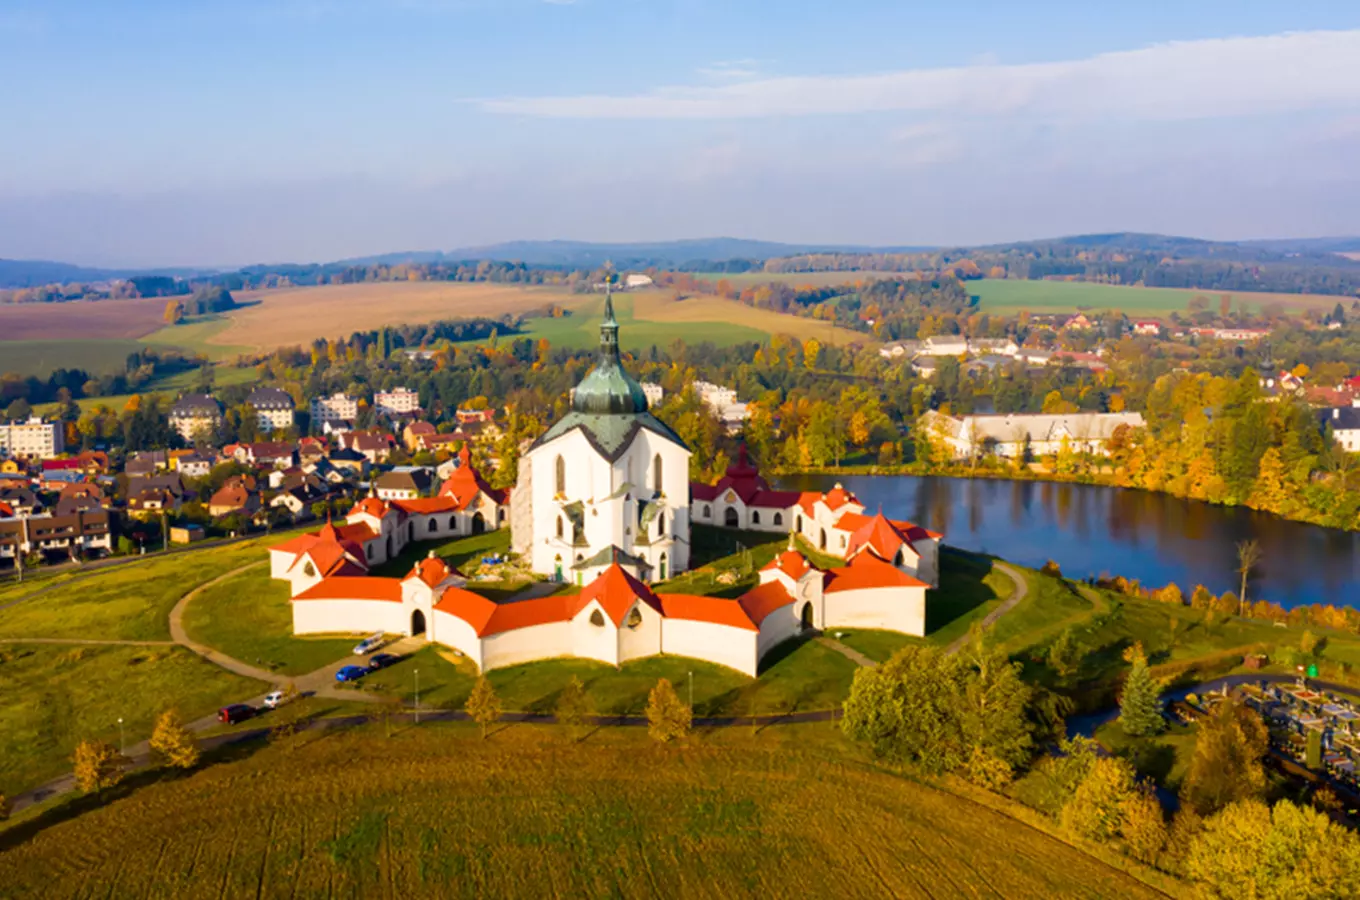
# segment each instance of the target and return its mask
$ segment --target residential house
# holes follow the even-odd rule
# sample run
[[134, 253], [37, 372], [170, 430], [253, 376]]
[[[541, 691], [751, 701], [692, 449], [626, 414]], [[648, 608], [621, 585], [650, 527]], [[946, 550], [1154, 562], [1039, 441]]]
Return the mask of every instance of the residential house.
[[650, 407], [654, 407], [661, 403], [664, 396], [664, 392], [663, 388], [660, 384], [648, 382], [641, 382], [640, 384]]
[[357, 451], [365, 456], [371, 464], [377, 464], [386, 461], [398, 444], [393, 434], [373, 431], [371, 432], [348, 432], [339, 436], [338, 443], [341, 448]]
[[211, 436], [215, 433], [222, 420], [222, 411], [220, 403], [210, 395], [198, 393], [184, 395], [172, 405], [169, 415], [169, 425], [187, 442], [193, 442], [196, 437]]
[[332, 466], [340, 471], [349, 473], [353, 476], [363, 478], [367, 473], [370, 465], [367, 457], [358, 451], [343, 448], [332, 451], [326, 458]]
[[257, 418], [257, 427], [260, 432], [266, 434], [276, 430], [291, 428], [294, 424], [295, 404], [291, 395], [279, 388], [262, 386], [254, 389], [247, 397], [246, 404], [254, 410]]
[[1151, 336], [1159, 336], [1162, 326], [1160, 322], [1156, 320], [1138, 320], [1133, 323], [1133, 332], [1136, 335]]
[[411, 500], [427, 496], [434, 487], [434, 476], [430, 469], [423, 467], [399, 467], [380, 476], [374, 482], [374, 493], [380, 500]]
[[295, 445], [289, 442], [256, 442], [247, 444], [233, 444], [223, 448], [223, 454], [243, 464], [259, 467], [285, 468], [297, 464], [297, 454]]
[[125, 464], [124, 471], [129, 477], [143, 477], [152, 475], [156, 472], [169, 469], [170, 465], [169, 453], [165, 450], [135, 451]]
[[1360, 452], [1360, 407], [1348, 406], [1319, 410], [1318, 413], [1320, 424], [1324, 431], [1330, 429], [1336, 442], [1347, 452]]
[[111, 514], [106, 510], [97, 508], [66, 513], [33, 515], [6, 508], [6, 504], [0, 504], [0, 560], [12, 560], [19, 554], [41, 553], [48, 556], [59, 554], [73, 558], [108, 553], [112, 547], [113, 532]]
[[42, 511], [44, 506], [37, 493], [30, 489], [26, 483], [14, 484], [8, 484], [0, 483], [0, 503], [6, 504], [16, 515], [33, 515]]
[[918, 356], [936, 357], [951, 356], [958, 357], [966, 355], [970, 349], [968, 340], [964, 336], [953, 335], [930, 336], [924, 339], [918, 352]]
[[252, 518], [261, 510], [261, 503], [255, 480], [251, 475], [237, 475], [229, 478], [217, 492], [210, 498], [208, 507], [210, 515], [217, 517], [238, 514]]
[[404, 445], [409, 453], [415, 453], [422, 448], [421, 439], [436, 434], [438, 429], [432, 424], [422, 420], [414, 420], [407, 423], [402, 432], [402, 440]]
[[886, 359], [910, 359], [920, 352], [922, 345], [920, 341], [914, 340], [900, 340], [883, 345], [878, 351], [880, 355]]
[[182, 476], [190, 478], [200, 478], [206, 476], [210, 473], [214, 463], [214, 457], [201, 453], [192, 453], [178, 458], [177, 463], [177, 470]]
[[1093, 324], [1084, 314], [1079, 313], [1065, 320], [1062, 326], [1062, 330], [1067, 331], [1083, 331], [1090, 330], [1094, 327]]

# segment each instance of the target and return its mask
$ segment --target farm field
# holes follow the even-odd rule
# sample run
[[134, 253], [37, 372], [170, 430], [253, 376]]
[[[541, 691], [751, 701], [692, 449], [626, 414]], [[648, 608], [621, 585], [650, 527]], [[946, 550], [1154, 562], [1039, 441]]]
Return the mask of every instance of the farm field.
[[757, 284], [782, 283], [794, 286], [809, 286], [818, 287], [848, 284], [863, 281], [901, 277], [905, 273], [852, 270], [850, 271], [773, 273], [769, 272], [722, 273], [720, 272], [694, 273], [696, 278], [713, 283], [724, 280], [740, 288]]
[[162, 328], [152, 339], [169, 345], [186, 346], [220, 356], [249, 351], [264, 351], [285, 346], [304, 345], [319, 337], [346, 337], [353, 332], [380, 328], [385, 325], [417, 324], [441, 320], [486, 316], [493, 317], [541, 308], [549, 304], [574, 305], [587, 298], [561, 290], [497, 284], [442, 282], [379, 282], [371, 283], [290, 288], [236, 293], [237, 301], [247, 305], [218, 319]]
[[1005, 896], [1010, 898], [1163, 897], [1129, 875], [995, 809], [873, 766], [826, 724], [749, 729], [738, 727], [697, 735], [682, 746], [658, 746], [640, 729], [603, 729], [576, 743], [555, 728], [498, 727], [487, 741], [465, 725], [402, 727], [388, 739], [378, 727], [330, 735], [306, 734], [283, 745], [253, 744], [233, 752], [239, 758], [133, 789], [76, 817], [60, 807], [10, 824], [0, 835], [0, 880], [10, 897], [83, 897], [96, 884], [121, 896], [412, 897], [733, 897]]
[[[145, 398], [157, 395], [167, 406], [175, 400], [180, 394], [191, 391], [198, 382], [198, 373], [194, 371], [184, 371], [151, 381], [136, 395]], [[214, 387], [222, 387], [253, 382], [260, 376], [253, 366], [239, 367], [224, 363], [214, 365]], [[101, 406], [106, 406], [115, 411], [121, 411], [133, 394], [79, 398], [74, 402], [82, 411]], [[38, 404], [34, 409], [40, 414], [50, 414], [57, 409], [58, 403]], [[150, 346], [151, 342], [136, 343], [137, 350]], [[118, 365], [123, 365], [120, 358]]]
[[145, 342], [115, 338], [106, 340], [90, 339], [52, 340], [44, 339], [22, 340], [0, 340], [0, 374], [13, 373], [46, 379], [58, 368], [80, 368], [94, 375], [102, 375], [122, 371], [128, 355], [147, 346]]
[[61, 303], [0, 303], [0, 339], [7, 341], [47, 340], [52, 341], [130, 339], [140, 338], [162, 327], [167, 298], [67, 302]]
[[984, 279], [966, 283], [969, 293], [979, 296], [982, 310], [999, 313], [1016, 313], [1022, 310], [1039, 313], [1116, 310], [1132, 315], [1166, 315], [1173, 311], [1186, 312], [1190, 301], [1197, 296], [1206, 297], [1211, 310], [1218, 311], [1221, 296], [1231, 296], [1234, 309], [1245, 308], [1258, 312], [1267, 305], [1276, 304], [1287, 310], [1320, 309], [1329, 311], [1339, 302], [1348, 303], [1350, 298], [1340, 296], [1136, 287], [1090, 283]]

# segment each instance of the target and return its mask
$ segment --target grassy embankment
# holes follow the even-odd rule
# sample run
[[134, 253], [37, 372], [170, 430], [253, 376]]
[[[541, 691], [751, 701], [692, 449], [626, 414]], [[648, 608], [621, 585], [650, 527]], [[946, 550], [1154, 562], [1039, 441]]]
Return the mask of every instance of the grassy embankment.
[[1149, 897], [1165, 895], [1021, 818], [999, 798], [982, 802], [875, 766], [826, 724], [762, 729], [732, 728], [695, 736], [683, 746], [656, 746], [641, 729], [603, 729], [576, 743], [555, 728], [499, 727], [486, 742], [465, 725], [403, 727], [389, 739], [378, 726], [340, 735], [307, 734], [281, 745], [250, 744], [192, 774], [119, 790], [110, 802], [82, 801], [23, 817], [0, 832], [0, 881], [13, 898], [82, 896], [92, 883], [125, 896], [468, 896], [640, 896], [905, 897], [999, 895], [1015, 898]]

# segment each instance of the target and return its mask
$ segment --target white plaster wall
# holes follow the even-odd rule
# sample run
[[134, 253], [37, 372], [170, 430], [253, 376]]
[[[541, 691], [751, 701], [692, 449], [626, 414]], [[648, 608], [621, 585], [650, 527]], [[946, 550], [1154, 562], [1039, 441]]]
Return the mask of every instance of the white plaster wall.
[[634, 607], [641, 612], [642, 621], [636, 629], [628, 628], [626, 616], [623, 627], [618, 631], [618, 659], [620, 663], [633, 659], [654, 655], [661, 652], [662, 632], [662, 619], [660, 614], [646, 603], [637, 602]]
[[270, 578], [275, 579], [289, 579], [288, 570], [297, 557], [293, 554], [286, 551], [270, 549]]
[[757, 674], [758, 666], [757, 644], [758, 632], [707, 622], [670, 618], [663, 622], [661, 649], [663, 653], [690, 657], [728, 666], [753, 677]]
[[484, 671], [542, 659], [573, 655], [572, 642], [570, 622], [553, 622], [487, 636], [481, 639], [481, 664]]
[[762, 621], [757, 639], [757, 658], [761, 659], [774, 647], [798, 634], [801, 630], [797, 612], [801, 607], [800, 601], [772, 612]]
[[854, 627], [889, 630], [916, 636], [925, 636], [925, 587], [898, 586], [828, 593], [825, 598], [825, 628]]
[[[594, 659], [613, 665], [619, 665], [619, 630], [597, 601], [593, 601], [575, 616], [569, 623], [571, 645], [570, 654], [585, 658]], [[603, 626], [598, 626], [591, 623], [592, 614], [598, 610], [603, 620]]]
[[408, 608], [404, 604], [388, 601], [339, 599], [335, 600], [305, 600], [292, 602], [294, 634], [345, 633], [365, 634], [380, 631], [392, 633], [406, 633], [410, 625]]
[[480, 668], [484, 668], [483, 664], [482, 641], [469, 623], [454, 615], [435, 609], [427, 619], [427, 639], [459, 650]]

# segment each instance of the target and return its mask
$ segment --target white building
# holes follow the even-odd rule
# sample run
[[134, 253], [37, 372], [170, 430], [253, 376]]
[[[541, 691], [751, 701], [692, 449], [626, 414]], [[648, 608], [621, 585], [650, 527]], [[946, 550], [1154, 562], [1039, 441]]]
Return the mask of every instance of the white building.
[[641, 386], [647, 399], [649, 406], [653, 407], [662, 402], [664, 395], [664, 390], [660, 384], [649, 382], [642, 382]]
[[970, 347], [966, 337], [954, 335], [925, 337], [917, 355], [928, 356], [962, 356], [968, 354]]
[[279, 429], [291, 428], [294, 424], [295, 405], [292, 396], [280, 389], [271, 387], [257, 387], [247, 398], [246, 402], [256, 413], [258, 429], [264, 434]]
[[32, 416], [27, 421], [0, 423], [0, 456], [33, 459], [49, 459], [59, 455], [65, 450], [65, 435], [63, 423], [57, 422], [45, 422], [41, 417]]
[[1337, 443], [1347, 452], [1360, 452], [1360, 408], [1354, 406], [1325, 409], [1319, 411], [1323, 428], [1330, 428]]
[[932, 410], [921, 417], [916, 427], [929, 428], [935, 437], [949, 447], [955, 459], [965, 459], [989, 455], [1018, 458], [1028, 454], [1034, 457], [1058, 454], [1065, 444], [1073, 452], [1108, 456], [1107, 443], [1119, 427], [1140, 428], [1146, 424], [1141, 413], [1011, 414], [946, 416]]
[[418, 393], [410, 390], [403, 385], [390, 391], [380, 391], [374, 393], [374, 411], [380, 415], [392, 416], [411, 415], [420, 412], [419, 397]]
[[187, 442], [192, 442], [197, 435], [213, 435], [222, 419], [221, 406], [215, 398], [205, 394], [185, 394], [171, 407], [169, 415], [169, 425]]
[[648, 402], [642, 387], [622, 369], [617, 344], [618, 329], [611, 300], [607, 296], [598, 362], [572, 394], [572, 411], [541, 436], [520, 459], [518, 483], [512, 496], [512, 542], [515, 550], [529, 558], [533, 572], [586, 585], [617, 560], [642, 580], [663, 580], [689, 568], [688, 462], [691, 453], [680, 437], [648, 411]]
[[316, 397], [310, 403], [311, 425], [313, 430], [326, 430], [326, 426], [334, 426], [344, 423], [354, 423], [358, 417], [358, 400], [341, 392], [337, 392], [329, 397]]
[[625, 276], [624, 283], [625, 287], [630, 290], [652, 286], [654, 282], [650, 276], [640, 273], [632, 273]]

